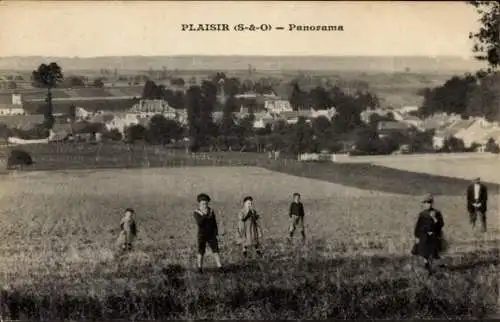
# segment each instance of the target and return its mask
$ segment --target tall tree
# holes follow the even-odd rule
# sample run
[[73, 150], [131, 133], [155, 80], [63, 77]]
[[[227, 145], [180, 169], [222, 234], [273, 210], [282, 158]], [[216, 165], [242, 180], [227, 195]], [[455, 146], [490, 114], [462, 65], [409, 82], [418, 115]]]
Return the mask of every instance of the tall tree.
[[481, 24], [479, 31], [470, 33], [468, 37], [475, 41], [473, 52], [476, 53], [476, 59], [487, 62], [490, 67], [489, 71], [496, 69], [500, 63], [500, 4], [496, 1], [469, 1], [469, 3], [475, 7], [480, 16], [479, 20]]
[[157, 144], [159, 143], [164, 144], [168, 143], [172, 140], [177, 140], [181, 138], [182, 134], [182, 128], [179, 123], [174, 120], [167, 119], [162, 115], [159, 114], [152, 117], [149, 122], [148, 133], [148, 138], [150, 142]]
[[52, 93], [52, 89], [58, 85], [59, 83], [63, 81], [63, 75], [61, 67], [55, 62], [51, 62], [50, 64], [41, 64], [37, 69], [32, 72], [32, 79], [34, 83], [41, 87], [47, 88], [46, 104], [47, 103], [44, 115], [45, 119], [44, 124], [44, 128], [49, 130], [52, 129], [54, 123], [53, 108]]
[[292, 92], [290, 95], [289, 100], [291, 105], [294, 110], [297, 110], [301, 108], [304, 108], [307, 103], [306, 100], [306, 95], [300, 88], [298, 81], [293, 81], [292, 86]]
[[309, 152], [309, 151], [313, 145], [313, 131], [311, 127], [307, 124], [305, 118], [299, 117], [297, 123], [290, 127], [287, 133], [287, 141], [290, 152], [297, 155], [301, 153]]

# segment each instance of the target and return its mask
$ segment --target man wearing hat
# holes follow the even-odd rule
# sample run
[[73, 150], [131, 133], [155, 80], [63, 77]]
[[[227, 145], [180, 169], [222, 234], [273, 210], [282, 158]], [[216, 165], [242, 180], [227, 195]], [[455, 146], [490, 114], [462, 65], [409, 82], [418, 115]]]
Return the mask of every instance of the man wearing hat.
[[416, 243], [412, 252], [415, 255], [423, 257], [425, 262], [425, 268], [432, 274], [432, 260], [440, 258], [439, 254], [444, 248], [443, 234], [442, 230], [444, 226], [444, 221], [441, 212], [433, 207], [434, 203], [434, 197], [430, 194], [428, 194], [423, 197], [421, 202], [423, 209], [418, 216], [417, 222], [415, 226], [414, 233], [416, 239]]
[[467, 188], [467, 209], [469, 213], [470, 221], [474, 230], [478, 213], [481, 217], [482, 227], [482, 231], [485, 232], [487, 231], [487, 225], [486, 216], [488, 196], [488, 191], [486, 186], [480, 182], [480, 178], [476, 178], [471, 185]]
[[218, 268], [220, 269], [222, 265], [221, 264], [219, 253], [218, 238], [218, 227], [216, 217], [213, 209], [209, 207], [210, 198], [206, 193], [202, 193], [197, 196], [198, 205], [198, 209], [195, 210], [193, 214], [195, 220], [197, 224], [198, 232], [197, 236], [198, 250], [197, 263], [199, 272], [202, 273], [203, 261], [207, 244], [211, 249]]

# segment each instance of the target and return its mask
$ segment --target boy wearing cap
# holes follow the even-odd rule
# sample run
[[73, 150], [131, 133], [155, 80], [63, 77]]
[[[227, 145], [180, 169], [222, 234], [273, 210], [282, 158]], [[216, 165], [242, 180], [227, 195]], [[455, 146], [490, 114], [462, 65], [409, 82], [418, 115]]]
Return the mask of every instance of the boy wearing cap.
[[219, 254], [218, 238], [218, 227], [216, 217], [213, 209], [209, 207], [210, 197], [206, 194], [202, 193], [197, 196], [198, 208], [194, 211], [193, 215], [196, 222], [198, 231], [197, 236], [198, 252], [197, 259], [198, 269], [201, 274], [203, 267], [203, 261], [207, 244], [212, 251], [216, 264], [219, 269], [222, 267]]
[[424, 209], [419, 213], [417, 222], [415, 226], [414, 233], [416, 239], [416, 243], [414, 255], [423, 257], [425, 262], [425, 267], [429, 273], [432, 273], [432, 263], [433, 259], [440, 259], [439, 253], [443, 250], [443, 235], [442, 230], [444, 226], [444, 221], [441, 212], [433, 207], [434, 203], [434, 199], [432, 195], [428, 194], [422, 200], [422, 205]]

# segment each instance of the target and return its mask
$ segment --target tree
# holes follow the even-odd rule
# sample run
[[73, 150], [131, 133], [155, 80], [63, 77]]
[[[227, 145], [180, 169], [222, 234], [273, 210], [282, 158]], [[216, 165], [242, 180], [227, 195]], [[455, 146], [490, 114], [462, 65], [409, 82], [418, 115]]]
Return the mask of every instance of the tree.
[[500, 153], [500, 148], [493, 138], [489, 138], [489, 139], [487, 142], [485, 150], [486, 152], [495, 153], [497, 154]]
[[497, 68], [500, 63], [500, 4], [496, 1], [469, 1], [469, 3], [475, 7], [477, 11], [481, 16], [479, 20], [481, 24], [479, 31], [470, 33], [469, 38], [475, 40], [473, 51], [476, 55], [475, 58], [482, 61], [486, 61], [488, 63], [490, 72]]
[[203, 142], [203, 131], [200, 117], [202, 106], [201, 98], [202, 94], [200, 87], [194, 85], [189, 88], [186, 93], [186, 98], [185, 102], [187, 111], [188, 125], [188, 130], [190, 146], [191, 151], [195, 152], [202, 146]]
[[47, 93], [46, 102], [47, 104], [44, 115], [45, 117], [44, 125], [46, 129], [52, 129], [54, 122], [53, 110], [52, 95], [52, 89], [58, 85], [63, 79], [63, 75], [61, 67], [57, 63], [53, 62], [49, 64], [41, 64], [37, 69], [32, 72], [32, 80], [37, 86], [47, 88]]
[[500, 93], [500, 72], [494, 72], [480, 78], [479, 85], [473, 87], [467, 95], [468, 98], [465, 115], [470, 116], [484, 116], [487, 121], [500, 121], [500, 95], [497, 94]]
[[234, 97], [230, 97], [225, 103], [223, 109], [223, 114], [222, 119], [220, 125], [220, 131], [222, 135], [228, 137], [234, 134], [236, 121], [233, 113], [237, 111], [238, 108], [237, 101]]
[[206, 145], [210, 139], [217, 136], [217, 127], [214, 123], [213, 118], [213, 114], [217, 101], [217, 85], [210, 81], [203, 81], [201, 85], [201, 107], [199, 116], [200, 118], [200, 128], [202, 131], [203, 136], [201, 138], [204, 143], [202, 144]]
[[185, 82], [183, 78], [174, 78], [169, 82], [173, 85], [180, 86], [184, 86], [185, 84]]
[[451, 136], [453, 137], [448, 138], [444, 140], [442, 149], [440, 150], [443, 152], [464, 152], [465, 150], [465, 146], [464, 141], [458, 138]]
[[14, 81], [9, 81], [7, 85], [7, 88], [10, 89], [17, 89], [17, 87], [18, 87], [16, 82]]
[[97, 88], [102, 88], [104, 87], [104, 83], [102, 78], [98, 78], [93, 81], [93, 86]]
[[33, 165], [33, 160], [30, 154], [27, 152], [23, 150], [19, 149], [14, 149], [9, 152], [9, 153], [7, 161], [7, 169], [11, 169], [14, 167], [20, 167]]
[[67, 78], [65, 84], [69, 87], [80, 87], [85, 86], [85, 82], [83, 78], [84, 77], [75, 76], [71, 76]]
[[414, 152], [423, 152], [432, 151], [433, 149], [433, 139], [435, 132], [435, 130], [427, 130], [423, 132], [415, 131], [410, 137], [410, 149]]
[[149, 121], [148, 134], [148, 141], [155, 144], [163, 144], [168, 143], [172, 140], [177, 140], [181, 138], [182, 134], [182, 127], [175, 120], [171, 120], [167, 119], [162, 115], [158, 114], [153, 116]]
[[225, 79], [224, 86], [224, 90], [227, 95], [231, 97], [241, 92], [241, 83], [239, 79], [235, 77], [232, 77], [230, 78]]
[[318, 150], [328, 149], [331, 145], [330, 141], [331, 141], [334, 135], [333, 134], [332, 124], [328, 118], [324, 116], [320, 116], [313, 120], [312, 125], [313, 134], [318, 144]]
[[71, 104], [69, 108], [68, 117], [73, 121], [75, 121], [76, 117], [76, 106], [73, 104]]
[[289, 100], [291, 105], [294, 110], [298, 110], [302, 108], [306, 107], [307, 104], [306, 99], [307, 101], [307, 96], [300, 88], [298, 81], [293, 81], [292, 84], [292, 92], [290, 95]]
[[310, 150], [313, 144], [313, 131], [311, 127], [307, 124], [305, 118], [299, 117], [297, 123], [290, 127], [287, 135], [287, 139], [288, 147], [290, 152], [296, 155], [307, 152]]
[[308, 94], [308, 101], [310, 106], [317, 110], [325, 110], [331, 107], [332, 103], [328, 93], [323, 87], [317, 86], [317, 87], [311, 90]]
[[164, 97], [164, 94], [159, 86], [156, 85], [156, 83], [148, 79], [145, 83], [143, 88], [142, 99], [148, 100], [161, 99]]
[[427, 116], [442, 112], [452, 114], [457, 114], [461, 115], [465, 114], [470, 96], [474, 88], [475, 90], [477, 78], [469, 74], [462, 77], [454, 76], [445, 82], [444, 84], [433, 89], [429, 89], [424, 92], [424, 100], [419, 110], [420, 115]]
[[115, 141], [119, 141], [122, 140], [122, 135], [118, 129], [110, 129], [112, 130], [103, 133], [103, 139]]
[[125, 134], [126, 140], [130, 143], [132, 143], [136, 141], [145, 140], [147, 136], [147, 129], [143, 126], [139, 124], [135, 124], [130, 126], [125, 129]]
[[254, 136], [255, 133], [253, 125], [255, 120], [255, 116], [252, 114], [245, 116], [239, 123], [236, 127], [235, 130], [236, 137], [238, 138], [238, 142], [241, 148], [244, 149], [250, 142]]

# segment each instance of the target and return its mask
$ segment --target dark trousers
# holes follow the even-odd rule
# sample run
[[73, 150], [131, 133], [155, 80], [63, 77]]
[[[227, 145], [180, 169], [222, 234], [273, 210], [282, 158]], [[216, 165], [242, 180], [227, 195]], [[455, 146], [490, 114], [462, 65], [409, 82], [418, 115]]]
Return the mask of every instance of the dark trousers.
[[486, 212], [482, 212], [478, 210], [474, 211], [469, 212], [470, 217], [470, 221], [473, 227], [475, 227], [478, 215], [481, 217], [482, 227], [483, 227], [483, 231], [486, 231], [487, 229], [487, 223]]

